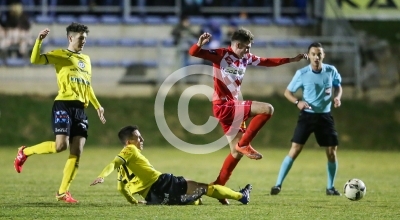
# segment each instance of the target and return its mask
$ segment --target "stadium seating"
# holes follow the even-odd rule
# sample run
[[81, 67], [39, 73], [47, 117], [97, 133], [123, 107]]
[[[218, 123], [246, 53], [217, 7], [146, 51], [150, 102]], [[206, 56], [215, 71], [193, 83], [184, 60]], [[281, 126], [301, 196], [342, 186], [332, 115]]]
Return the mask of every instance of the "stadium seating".
[[37, 23], [42, 24], [52, 24], [54, 22], [54, 18], [47, 16], [37, 15], [39, 16], [36, 16], [34, 21]]
[[9, 67], [23, 67], [28, 65], [29, 63], [30, 62], [26, 59], [18, 58], [6, 58], [5, 60], [5, 64]]
[[288, 17], [282, 17], [275, 19], [274, 22], [276, 25], [283, 26], [294, 26], [295, 24], [294, 20], [292, 18]]
[[257, 16], [252, 18], [252, 23], [256, 25], [265, 25], [263, 26], [271, 25], [273, 24], [273, 20], [270, 18], [263, 16]]
[[99, 19], [100, 23], [107, 25], [114, 25], [119, 24], [123, 21], [122, 20], [120, 16], [112, 15], [101, 15]]
[[98, 24], [99, 22], [99, 20], [97, 16], [91, 15], [81, 15], [78, 17], [78, 21], [79, 23], [88, 24], [86, 25]]
[[76, 22], [77, 20], [75, 16], [71, 15], [60, 15], [56, 17], [56, 22], [59, 24], [69, 24], [73, 22]]
[[[65, 26], [75, 21], [90, 25], [89, 37], [85, 45], [84, 53], [90, 55], [94, 71], [103, 71], [105, 75], [108, 69], [112, 71], [117, 70], [122, 75], [122, 69], [133, 67], [146, 70], [142, 70], [143, 76], [129, 76], [123, 83], [141, 82], [154, 84], [158, 74], [167, 75], [177, 68], [178, 64], [175, 58], [176, 54], [175, 46], [170, 34], [172, 29], [180, 20], [177, 16], [132, 16], [124, 18], [116, 15], [103, 15], [99, 16], [89, 15], [74, 16], [70, 15], [61, 15], [54, 17], [36, 16], [31, 31], [35, 33], [48, 26], [51, 30], [48, 40], [44, 41], [43, 52], [59, 48], [65, 48], [68, 44], [65, 34]], [[209, 22], [214, 22], [221, 25], [224, 33], [229, 25], [246, 26], [256, 35], [253, 45], [252, 52], [261, 56], [291, 56], [307, 47], [311, 41], [308, 39], [294, 40], [282, 39], [282, 36], [300, 35], [300, 27], [312, 25], [314, 21], [309, 19], [284, 17], [276, 20], [266, 16], [256, 16], [247, 18], [214, 16], [209, 17], [199, 16], [189, 16], [192, 27], [195, 31], [199, 30], [200, 26]], [[278, 68], [289, 75], [274, 75], [275, 69], [267, 70], [272, 73], [267, 76], [277, 81], [289, 79], [293, 70], [293, 66], [287, 66]], [[29, 62], [16, 59], [4, 60], [4, 65], [25, 67]], [[259, 81], [265, 78], [265, 70], [251, 69], [254, 80]], [[189, 64], [202, 64], [202, 59], [190, 57]], [[279, 50], [279, 54], [266, 48], [284, 48], [287, 52]], [[144, 79], [139, 81], [138, 77]]]

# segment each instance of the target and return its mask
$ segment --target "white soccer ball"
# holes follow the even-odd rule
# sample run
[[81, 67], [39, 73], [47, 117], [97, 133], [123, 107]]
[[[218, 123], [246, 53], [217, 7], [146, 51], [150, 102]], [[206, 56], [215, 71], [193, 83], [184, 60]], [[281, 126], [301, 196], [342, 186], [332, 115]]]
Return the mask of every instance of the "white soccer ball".
[[357, 201], [361, 199], [365, 196], [366, 192], [366, 186], [363, 181], [362, 181], [358, 179], [351, 179], [347, 181], [344, 186], [344, 194], [348, 199], [353, 201]]

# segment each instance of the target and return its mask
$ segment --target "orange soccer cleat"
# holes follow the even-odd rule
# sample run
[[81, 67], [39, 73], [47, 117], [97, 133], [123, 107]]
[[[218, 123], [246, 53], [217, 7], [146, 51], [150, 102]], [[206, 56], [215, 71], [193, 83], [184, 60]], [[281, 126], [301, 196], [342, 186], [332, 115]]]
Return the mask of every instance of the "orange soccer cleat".
[[252, 147], [250, 144], [246, 146], [240, 147], [238, 143], [235, 148], [238, 152], [250, 158], [250, 159], [254, 159], [257, 160], [262, 159], [263, 156], [253, 148]]
[[22, 167], [25, 162], [26, 161], [28, 157], [23, 153], [24, 148], [26, 148], [25, 146], [21, 146], [18, 150], [17, 155], [14, 161], [14, 166], [15, 170], [19, 173], [22, 171]]
[[66, 203], [78, 203], [78, 201], [73, 198], [69, 191], [66, 192], [61, 194], [60, 195], [57, 191], [56, 196], [57, 201], [64, 201]]

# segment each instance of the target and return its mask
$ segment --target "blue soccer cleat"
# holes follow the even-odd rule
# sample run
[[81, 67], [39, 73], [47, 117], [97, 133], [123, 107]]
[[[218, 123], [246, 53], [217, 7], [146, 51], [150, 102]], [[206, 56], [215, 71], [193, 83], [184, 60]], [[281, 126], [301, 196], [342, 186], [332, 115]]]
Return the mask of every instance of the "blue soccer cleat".
[[237, 201], [239, 201], [243, 204], [247, 205], [250, 201], [250, 193], [252, 189], [252, 185], [251, 184], [247, 184], [244, 188], [240, 189], [239, 192], [242, 193], [242, 198]]

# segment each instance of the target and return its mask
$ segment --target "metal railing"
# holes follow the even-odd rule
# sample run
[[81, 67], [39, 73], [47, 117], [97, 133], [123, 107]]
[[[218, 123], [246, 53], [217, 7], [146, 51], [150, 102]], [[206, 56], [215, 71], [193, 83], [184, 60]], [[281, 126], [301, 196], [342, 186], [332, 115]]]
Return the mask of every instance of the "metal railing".
[[[103, 6], [99, 5], [90, 6], [84, 5], [80, 6], [56, 5], [50, 5], [47, 0], [41, 0], [40, 4], [35, 6], [29, 5], [24, 5], [24, 11], [38, 13], [43, 16], [47, 16], [51, 13], [96, 13], [119, 13], [124, 17], [128, 17], [132, 14], [161, 13], [161, 14], [166, 13], [173, 15], [179, 16], [183, 13], [185, 13], [185, 7], [180, 0], [175, 0], [174, 6], [150, 6], [142, 5], [132, 6], [130, 0], [120, 0], [122, 1], [120, 5]], [[294, 16], [300, 13], [303, 13], [303, 9], [292, 6], [287, 6], [283, 7], [281, 4], [281, 0], [273, 0], [272, 6], [258, 7], [222, 7], [200, 6], [198, 11], [204, 15], [216, 14], [221, 15], [240, 13], [245, 12], [249, 14], [260, 14], [271, 15], [276, 19], [280, 18], [283, 14], [292, 15]], [[318, 1], [308, 2], [306, 11], [308, 16], [311, 17], [318, 15], [319, 11], [317, 10], [309, 10], [318, 6]], [[10, 7], [6, 6], [0, 6], [0, 12], [8, 11]]]

